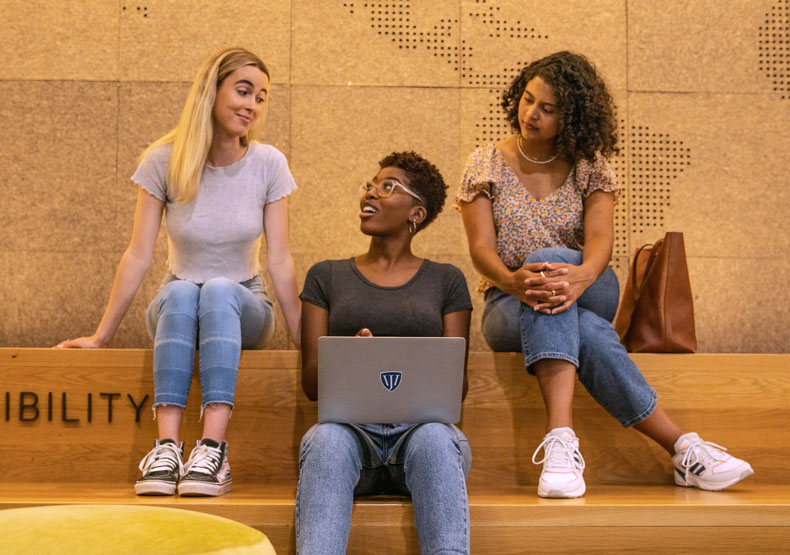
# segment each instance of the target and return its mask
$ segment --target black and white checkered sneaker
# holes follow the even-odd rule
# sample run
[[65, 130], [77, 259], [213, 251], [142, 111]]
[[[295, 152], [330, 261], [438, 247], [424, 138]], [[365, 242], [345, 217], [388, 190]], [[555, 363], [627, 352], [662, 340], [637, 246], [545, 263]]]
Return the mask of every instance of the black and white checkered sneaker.
[[186, 496], [219, 496], [230, 491], [232, 483], [228, 459], [227, 442], [220, 443], [208, 438], [200, 441], [192, 451], [188, 460], [184, 465], [178, 487], [179, 494]]
[[177, 483], [183, 467], [182, 463], [183, 455], [183, 441], [179, 446], [171, 439], [155, 440], [155, 447], [149, 451], [139, 464], [139, 468], [142, 472], [142, 477], [135, 482], [135, 492], [139, 495], [174, 495], [177, 488]]

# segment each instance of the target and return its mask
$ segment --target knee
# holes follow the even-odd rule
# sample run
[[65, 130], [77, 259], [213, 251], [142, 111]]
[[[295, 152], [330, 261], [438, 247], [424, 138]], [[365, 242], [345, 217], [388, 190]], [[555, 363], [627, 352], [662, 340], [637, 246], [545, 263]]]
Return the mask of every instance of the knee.
[[170, 313], [191, 314], [196, 314], [198, 305], [199, 293], [199, 287], [195, 284], [187, 281], [177, 280], [169, 283], [164, 286], [160, 296], [159, 310], [160, 314], [166, 312]]
[[458, 469], [459, 477], [468, 475], [471, 465], [471, 454], [466, 437], [456, 428], [441, 423], [428, 423], [420, 426], [409, 436], [405, 460], [405, 468], [407, 475], [411, 476], [413, 471], [418, 468], [435, 471], [445, 475], [449, 469]]
[[521, 302], [514, 297], [505, 295], [494, 302], [486, 302], [482, 318], [482, 333], [489, 347], [496, 352], [521, 352], [520, 319]]
[[525, 263], [556, 262], [579, 265], [582, 261], [582, 253], [576, 250], [563, 247], [549, 247], [536, 250], [526, 257]]
[[349, 461], [356, 449], [356, 442], [352, 431], [343, 425], [327, 423], [314, 425], [303, 437], [300, 450], [300, 467], [303, 467], [313, 461], [320, 461], [321, 467], [330, 468], [334, 467], [334, 462]]
[[409, 440], [409, 446], [408, 453], [412, 458], [416, 457], [422, 459], [438, 457], [442, 458], [448, 454], [455, 455], [459, 453], [458, 441], [450, 427], [444, 424], [436, 423], [427, 423], [420, 426], [413, 431]]
[[225, 278], [214, 278], [205, 282], [200, 289], [200, 297], [199, 304], [202, 311], [223, 306], [235, 306], [238, 304], [236, 300], [236, 289], [241, 286], [232, 280]]

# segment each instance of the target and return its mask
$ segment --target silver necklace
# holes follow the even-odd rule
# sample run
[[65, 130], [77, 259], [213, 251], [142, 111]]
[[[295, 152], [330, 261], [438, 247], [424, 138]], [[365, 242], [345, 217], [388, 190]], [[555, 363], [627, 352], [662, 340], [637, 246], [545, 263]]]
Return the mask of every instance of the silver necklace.
[[541, 160], [535, 159], [527, 155], [523, 148], [521, 144], [522, 136], [518, 135], [517, 146], [520, 153], [526, 160], [535, 164], [547, 164], [553, 161], [558, 157], [558, 153], [556, 153], [551, 157], [545, 160]]

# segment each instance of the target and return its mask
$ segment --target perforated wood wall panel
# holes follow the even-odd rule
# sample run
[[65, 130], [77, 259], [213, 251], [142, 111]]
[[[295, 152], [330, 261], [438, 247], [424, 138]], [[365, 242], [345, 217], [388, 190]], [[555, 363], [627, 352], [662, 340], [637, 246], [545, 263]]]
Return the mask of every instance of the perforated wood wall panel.
[[[465, 272], [475, 305], [471, 348], [486, 349], [479, 330], [483, 304], [474, 288], [479, 278], [468, 257], [462, 223], [451, 203], [466, 159], [477, 145], [496, 142], [510, 133], [499, 106], [502, 91], [525, 63], [558, 50], [580, 51], [593, 61], [614, 94], [620, 126], [620, 152], [609, 160], [622, 190], [615, 212], [615, 240], [612, 263], [623, 284], [633, 250], [670, 230], [684, 231], [696, 307], [700, 351], [785, 352], [790, 344], [790, 293], [786, 287], [765, 288], [757, 275], [781, 281], [788, 273], [790, 141], [790, 0], [664, 0], [571, 0], [541, 3], [518, 0], [355, 1], [277, 0], [262, 2], [91, 1], [72, 3], [6, 0], [0, 4], [2, 66], [0, 70], [1, 186], [0, 271], [0, 346], [46, 346], [64, 338], [91, 332], [102, 312], [115, 267], [129, 239], [136, 192], [129, 179], [141, 149], [176, 123], [191, 79], [203, 58], [220, 47], [240, 44], [258, 52], [269, 65], [274, 80], [265, 139], [285, 152], [300, 189], [290, 198], [291, 242], [300, 281], [310, 266], [323, 258], [357, 255], [368, 244], [358, 230], [355, 185], [375, 173], [377, 160], [393, 150], [415, 149], [437, 164], [451, 187], [443, 215], [414, 241], [418, 254], [457, 265]], [[141, 317], [164, 272], [166, 248], [160, 236], [154, 264], [116, 339], [116, 346], [150, 346]], [[279, 316], [274, 348], [290, 347]], [[770, 302], [754, 302], [756, 290], [768, 295]]]
[[763, 25], [759, 27], [759, 48], [759, 68], [773, 84], [773, 91], [781, 94], [781, 98], [786, 101], [790, 96], [790, 0], [778, 0], [765, 15]]

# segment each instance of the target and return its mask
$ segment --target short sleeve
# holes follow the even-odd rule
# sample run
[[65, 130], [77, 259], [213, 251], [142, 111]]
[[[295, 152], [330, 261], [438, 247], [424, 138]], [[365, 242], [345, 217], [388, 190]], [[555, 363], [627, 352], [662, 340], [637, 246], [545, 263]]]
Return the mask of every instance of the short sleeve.
[[462, 202], [472, 202], [478, 195], [483, 194], [489, 198], [493, 198], [493, 185], [497, 182], [496, 169], [493, 158], [495, 151], [495, 145], [487, 145], [478, 148], [470, 155], [465, 166], [464, 173], [455, 200], [455, 208], [460, 211]]
[[589, 195], [598, 190], [614, 193], [615, 201], [619, 198], [620, 191], [617, 185], [616, 175], [611, 169], [606, 159], [598, 152], [595, 161], [591, 163], [586, 161], [580, 163], [580, 169], [583, 177], [580, 184], [581, 188], [582, 199], [586, 200]]
[[329, 311], [330, 302], [329, 293], [331, 286], [331, 270], [329, 261], [325, 261], [314, 264], [308, 271], [300, 297], [302, 301], [308, 302]]
[[274, 147], [268, 146], [270, 150], [266, 166], [266, 192], [264, 201], [264, 205], [277, 201], [293, 192], [297, 187], [289, 168], [285, 155]]
[[463, 310], [472, 310], [472, 305], [471, 300], [465, 278], [461, 270], [454, 266], [449, 264], [445, 264], [444, 293], [444, 301], [442, 309], [442, 316]]
[[147, 151], [142, 161], [131, 178], [134, 183], [156, 198], [161, 201], [167, 201], [167, 188], [166, 179], [171, 149], [170, 144], [157, 146]]

